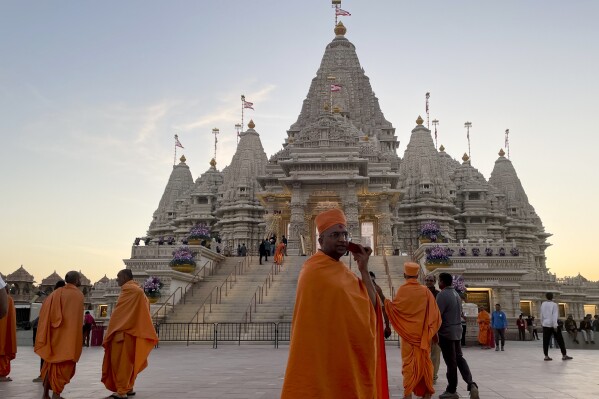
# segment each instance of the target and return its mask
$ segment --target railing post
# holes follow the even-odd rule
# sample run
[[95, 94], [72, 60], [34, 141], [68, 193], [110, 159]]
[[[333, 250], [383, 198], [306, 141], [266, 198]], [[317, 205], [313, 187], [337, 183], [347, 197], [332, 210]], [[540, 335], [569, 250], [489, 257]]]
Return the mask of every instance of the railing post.
[[218, 346], [218, 323], [214, 323], [214, 336], [213, 345], [213, 349], [216, 349]]
[[274, 323], [275, 325], [275, 348], [278, 348], [278, 323]]
[[189, 342], [190, 330], [190, 323], [188, 323], [187, 328], [187, 341], [186, 346], [189, 346]]

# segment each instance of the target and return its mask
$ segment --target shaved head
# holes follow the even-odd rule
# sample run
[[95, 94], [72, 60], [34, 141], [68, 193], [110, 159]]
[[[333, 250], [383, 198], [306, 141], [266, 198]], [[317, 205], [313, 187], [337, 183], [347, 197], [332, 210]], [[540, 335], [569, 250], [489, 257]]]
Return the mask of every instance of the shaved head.
[[129, 269], [121, 269], [117, 274], [117, 282], [119, 286], [121, 286], [134, 278], [131, 270]]

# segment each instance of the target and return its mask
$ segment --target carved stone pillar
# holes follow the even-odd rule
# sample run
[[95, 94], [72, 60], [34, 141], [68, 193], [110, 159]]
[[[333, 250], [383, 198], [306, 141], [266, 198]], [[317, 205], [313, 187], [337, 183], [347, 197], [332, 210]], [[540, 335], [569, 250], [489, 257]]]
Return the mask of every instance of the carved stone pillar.
[[380, 255], [384, 254], [389, 255], [393, 255], [392, 236], [392, 227], [390, 210], [389, 205], [389, 199], [387, 195], [381, 195], [379, 199], [379, 214], [377, 215], [378, 221], [377, 254]]
[[357, 194], [355, 190], [355, 186], [353, 182], [349, 182], [348, 185], [348, 189], [344, 199], [344, 211], [347, 221], [347, 229], [354, 242], [361, 242], [361, 233], [359, 221], [359, 216], [358, 201]]
[[305, 240], [310, 238], [305, 236], [306, 232], [304, 217], [305, 210], [301, 196], [301, 184], [296, 182], [293, 186], [290, 204], [290, 234], [289, 232], [287, 251], [288, 255], [301, 255], [301, 244], [300, 235], [304, 235]]

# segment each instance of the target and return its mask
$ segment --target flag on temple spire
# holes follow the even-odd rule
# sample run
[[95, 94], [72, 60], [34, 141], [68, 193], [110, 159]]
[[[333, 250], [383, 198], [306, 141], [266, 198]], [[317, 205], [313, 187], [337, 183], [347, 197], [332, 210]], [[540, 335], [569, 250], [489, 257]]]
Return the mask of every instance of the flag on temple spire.
[[245, 99], [241, 100], [243, 101], [243, 108], [251, 109], [254, 110], [253, 105], [253, 103], [251, 102], [245, 101]]
[[180, 148], [184, 148], [178, 138], [178, 135], [176, 135], [174, 136], [175, 140], [175, 146]]
[[336, 8], [336, 12], [335, 10], [336, 16], [351, 16], [351, 12], [350, 14], [349, 12], [339, 8]]
[[331, 84], [330, 87], [330, 91], [333, 92], [337, 92], [341, 91], [342, 86], [340, 85], [335, 84]]

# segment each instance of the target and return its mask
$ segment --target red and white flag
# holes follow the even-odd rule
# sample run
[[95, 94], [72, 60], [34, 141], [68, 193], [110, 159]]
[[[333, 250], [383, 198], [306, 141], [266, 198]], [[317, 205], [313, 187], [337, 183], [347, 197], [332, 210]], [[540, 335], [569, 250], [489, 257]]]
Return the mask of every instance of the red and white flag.
[[337, 8], [335, 14], [336, 12], [336, 16], [351, 16], [351, 12], [350, 14], [349, 12], [339, 8]]
[[243, 108], [251, 109], [254, 110], [253, 105], [253, 104], [254, 103], [243, 100]]
[[178, 138], [178, 135], [176, 135], [174, 136], [175, 140], [175, 146], [180, 148], [184, 148], [180, 142]]
[[341, 91], [342, 86], [340, 85], [335, 84], [331, 84], [330, 87], [330, 91], [333, 92], [337, 92]]

